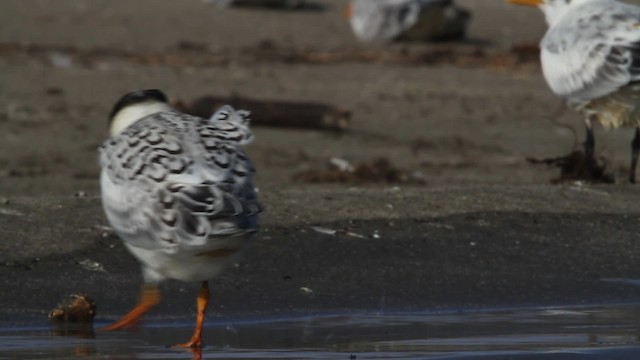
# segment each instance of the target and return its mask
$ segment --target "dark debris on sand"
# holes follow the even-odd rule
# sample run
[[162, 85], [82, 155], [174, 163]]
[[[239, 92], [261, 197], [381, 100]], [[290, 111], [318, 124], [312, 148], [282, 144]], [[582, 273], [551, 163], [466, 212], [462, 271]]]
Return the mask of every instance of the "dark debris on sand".
[[527, 158], [527, 161], [533, 164], [544, 164], [553, 167], [560, 168], [560, 175], [549, 182], [556, 184], [568, 182], [583, 181], [596, 184], [601, 183], [608, 184], [615, 183], [615, 178], [614, 173], [610, 170], [608, 161], [603, 157], [588, 157], [583, 150], [575, 150], [566, 155], [552, 158], [535, 159], [537, 158]]
[[371, 183], [393, 183], [416, 184], [424, 184], [424, 180], [417, 174], [395, 167], [388, 158], [380, 157], [368, 162], [363, 162], [352, 165], [340, 159], [330, 162], [327, 169], [323, 170], [307, 170], [296, 173], [293, 177], [294, 181], [310, 183], [352, 183], [356, 184]]
[[435, 45], [427, 47], [397, 47], [377, 49], [365, 49], [354, 47], [338, 47], [328, 49], [283, 45], [270, 38], [244, 48], [237, 52], [212, 47], [205, 43], [186, 40], [179, 41], [173, 46], [161, 51], [132, 51], [98, 46], [87, 48], [70, 45], [57, 45], [38, 43], [0, 42], [0, 58], [18, 57], [26, 55], [39, 60], [46, 64], [56, 65], [52, 58], [53, 54], [66, 60], [57, 66], [70, 67], [75, 64], [88, 68], [93, 68], [106, 63], [118, 62], [138, 66], [166, 66], [175, 68], [225, 66], [235, 63], [275, 63], [317, 65], [323, 64], [352, 63], [396, 64], [407, 65], [451, 65], [468, 68], [487, 68], [503, 70], [539, 69], [539, 50], [537, 44], [527, 43], [515, 44], [505, 51], [493, 52], [479, 46], [465, 48], [443, 45]]

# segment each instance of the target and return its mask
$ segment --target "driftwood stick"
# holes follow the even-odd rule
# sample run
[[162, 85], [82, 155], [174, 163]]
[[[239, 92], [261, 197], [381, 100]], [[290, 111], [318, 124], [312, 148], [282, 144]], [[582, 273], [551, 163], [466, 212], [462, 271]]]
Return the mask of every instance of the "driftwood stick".
[[351, 113], [347, 110], [323, 103], [313, 102], [301, 102], [266, 100], [260, 100], [237, 96], [230, 97], [204, 96], [187, 103], [180, 100], [172, 101], [172, 105], [177, 109], [186, 113], [208, 119], [220, 106], [227, 104], [237, 109], [243, 109], [251, 112], [251, 124], [256, 125], [279, 127], [306, 128], [340, 131], [345, 130], [349, 127]]

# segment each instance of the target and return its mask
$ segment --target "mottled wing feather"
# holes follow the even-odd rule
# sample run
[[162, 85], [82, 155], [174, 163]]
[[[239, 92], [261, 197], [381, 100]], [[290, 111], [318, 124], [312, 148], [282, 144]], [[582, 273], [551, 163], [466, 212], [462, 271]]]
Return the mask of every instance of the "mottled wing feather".
[[207, 246], [216, 238], [253, 232], [257, 227], [257, 213], [261, 210], [256, 198], [252, 180], [254, 173], [251, 163], [239, 146], [251, 140], [252, 135], [248, 127], [248, 119], [227, 107], [226, 113], [230, 115], [208, 120], [173, 112], [155, 114], [140, 120], [122, 133], [107, 140], [101, 147], [103, 205], [111, 224], [124, 240], [136, 246], [147, 248], [189, 246]]
[[584, 4], [574, 12], [566, 15], [546, 34], [541, 44], [541, 57], [545, 78], [554, 92], [572, 103], [580, 104], [605, 95], [640, 79], [640, 8], [611, 1], [595, 1], [597, 2]]

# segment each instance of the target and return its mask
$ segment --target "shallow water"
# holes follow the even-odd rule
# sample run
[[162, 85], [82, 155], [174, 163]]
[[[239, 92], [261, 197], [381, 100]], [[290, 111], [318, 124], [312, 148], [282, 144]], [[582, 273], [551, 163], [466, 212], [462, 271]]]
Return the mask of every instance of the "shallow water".
[[640, 359], [640, 305], [615, 305], [617, 306], [475, 310], [372, 314], [338, 314], [291, 318], [269, 318], [234, 320], [209, 320], [204, 332], [204, 341], [208, 344], [201, 353], [193, 353], [180, 349], [167, 348], [166, 344], [184, 341], [191, 335], [192, 322], [148, 322], [135, 332], [94, 333], [91, 329], [54, 329], [47, 326], [3, 326], [0, 330], [0, 359], [296, 359], [429, 359], [468, 360], [507, 359], [523, 360], [534, 359]]

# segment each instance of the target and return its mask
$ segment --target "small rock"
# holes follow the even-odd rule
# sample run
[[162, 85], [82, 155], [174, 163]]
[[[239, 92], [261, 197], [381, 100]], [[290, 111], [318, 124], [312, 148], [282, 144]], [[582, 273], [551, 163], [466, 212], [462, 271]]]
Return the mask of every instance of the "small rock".
[[90, 271], [103, 272], [107, 273], [104, 267], [101, 263], [88, 259], [84, 259], [84, 260], [78, 262], [84, 269]]
[[300, 291], [306, 295], [311, 295], [315, 292], [313, 290], [307, 287], [300, 287]]

